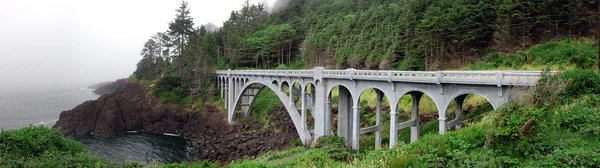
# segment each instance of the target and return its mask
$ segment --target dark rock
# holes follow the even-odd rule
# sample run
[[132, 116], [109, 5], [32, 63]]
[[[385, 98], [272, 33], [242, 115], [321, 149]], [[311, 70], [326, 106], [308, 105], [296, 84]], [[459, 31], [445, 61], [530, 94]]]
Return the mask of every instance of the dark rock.
[[88, 87], [96, 90], [92, 91], [94, 93], [98, 95], [103, 95], [113, 93], [119, 91], [119, 89], [123, 89], [123, 86], [130, 81], [127, 81], [127, 79], [120, 79], [114, 82], [105, 82]]
[[[163, 105], [157, 98], [147, 97], [148, 89], [135, 82], [123, 80], [118, 85], [111, 93], [106, 94], [95, 100], [85, 102], [71, 110], [62, 112], [59, 119], [54, 127], [59, 128], [63, 136], [91, 134], [98, 136], [107, 137], [113, 137], [128, 131], [137, 131], [160, 134], [167, 133], [176, 133], [186, 138], [192, 160], [205, 160], [218, 161], [225, 163], [250, 157], [254, 157], [275, 149], [283, 149], [291, 145], [291, 138], [299, 138], [294, 125], [284, 108], [280, 107], [275, 111], [270, 112], [274, 121], [270, 121], [270, 125], [265, 128], [263, 124], [256, 121], [242, 121], [234, 125], [229, 125], [225, 114], [212, 105], [207, 105], [204, 112], [187, 111], [184, 109], [195, 109], [181, 105]], [[276, 133], [272, 131], [281, 126], [286, 129]]]

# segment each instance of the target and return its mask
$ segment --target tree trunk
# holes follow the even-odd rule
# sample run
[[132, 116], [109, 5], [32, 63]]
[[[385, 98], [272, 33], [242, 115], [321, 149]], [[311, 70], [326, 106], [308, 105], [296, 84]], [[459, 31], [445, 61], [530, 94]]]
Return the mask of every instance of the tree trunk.
[[181, 35], [180, 37], [179, 51], [178, 66], [178, 77], [182, 77], [182, 73], [183, 57], [183, 44], [182, 46], [183, 41], [183, 37]]

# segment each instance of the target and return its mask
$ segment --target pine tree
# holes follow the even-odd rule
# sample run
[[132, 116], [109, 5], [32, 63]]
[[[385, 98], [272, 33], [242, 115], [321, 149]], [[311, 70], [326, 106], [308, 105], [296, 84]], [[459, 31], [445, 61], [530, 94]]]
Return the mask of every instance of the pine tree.
[[181, 5], [177, 10], [176, 8], [177, 13], [174, 21], [169, 23], [169, 34], [174, 37], [173, 42], [176, 47], [173, 51], [174, 54], [177, 55], [178, 67], [177, 65], [178, 71], [178, 77], [182, 77], [183, 72], [184, 60], [185, 59], [183, 51], [184, 47], [188, 40], [188, 38], [193, 32], [193, 24], [194, 26], [193, 20], [190, 15], [190, 10], [188, 6], [188, 2], [184, 1], [181, 1]]

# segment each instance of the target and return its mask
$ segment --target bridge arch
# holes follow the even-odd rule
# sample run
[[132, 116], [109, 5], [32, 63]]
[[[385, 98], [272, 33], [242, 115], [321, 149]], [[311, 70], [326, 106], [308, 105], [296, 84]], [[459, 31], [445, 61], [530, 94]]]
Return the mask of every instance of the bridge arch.
[[[372, 87], [367, 87], [361, 90], [357, 93], [361, 93], [357, 97], [359, 115], [358, 116], [358, 129], [359, 135], [355, 137], [359, 143], [360, 141], [360, 135], [368, 133], [375, 132], [375, 148], [381, 148], [383, 130], [382, 123], [383, 113], [384, 115], [383, 109], [383, 105], [387, 103], [391, 108], [393, 100], [394, 99], [390, 99], [390, 95], [385, 93], [385, 91], [375, 86], [370, 86]], [[375, 95], [375, 125], [368, 124], [363, 128], [360, 126], [363, 121], [361, 117], [363, 109], [362, 102], [363, 95], [366, 96], [365, 93], [372, 90]], [[371, 106], [367, 104], [367, 108]]]
[[[340, 83], [326, 88], [325, 111], [326, 129], [326, 134], [336, 134], [337, 136], [344, 137], [346, 141], [346, 146], [351, 146], [353, 142], [353, 109], [355, 102], [355, 96], [347, 85]], [[334, 98], [335, 97], [334, 93], [337, 87], [337, 113], [334, 113], [334, 105], [336, 101]], [[334, 124], [335, 121], [338, 124]]]
[[284, 80], [282, 81], [281, 82], [279, 88], [282, 92], [285, 92], [285, 90], [284, 86], [287, 86], [289, 89], [290, 85], [289, 82]]
[[452, 105], [452, 102], [455, 102], [455, 110], [454, 115], [455, 115], [453, 120], [447, 122], [447, 128], [456, 127], [456, 129], [458, 129], [462, 127], [464, 118], [462, 114], [463, 113], [463, 109], [464, 103], [467, 99], [467, 96], [472, 95], [476, 95], [480, 97], [483, 97], [487, 103], [491, 104], [491, 105], [493, 109], [497, 109], [497, 103], [493, 101], [494, 100], [489, 98], [489, 95], [484, 94], [481, 92], [474, 90], [464, 90], [454, 94], [447, 99], [447, 102], [444, 106], [446, 110]]
[[410, 95], [412, 93], [420, 93], [424, 95], [426, 95], [430, 97], [434, 103], [437, 109], [439, 109], [439, 107], [442, 107], [440, 102], [439, 104], [438, 100], [432, 95], [437, 95], [428, 90], [419, 88], [411, 88], [399, 94], [398, 95], [396, 102], [399, 102], [401, 98], [402, 97], [408, 94]]
[[[279, 98], [279, 99], [287, 110], [288, 114], [292, 120], [300, 138], [305, 145], [311, 142], [311, 138], [310, 134], [306, 128], [302, 126], [301, 117], [296, 107], [288, 103], [289, 98], [283, 91], [279, 90], [279, 86], [260, 80], [250, 80], [242, 86], [240, 92], [238, 92], [235, 98], [235, 104], [232, 109], [228, 111], [230, 117], [229, 119], [232, 124], [236, 114], [236, 110], [240, 106], [243, 95], [251, 86], [256, 85], [260, 85], [261, 89], [257, 92], [260, 93], [264, 88], [268, 88], [272, 90]], [[250, 106], [255, 101], [253, 100], [249, 102]]]
[[448, 101], [445, 105], [446, 109], [451, 103], [451, 100], [453, 100], [458, 97], [461, 96], [471, 94], [477, 95], [482, 97], [486, 99], [492, 106], [494, 110], [498, 108], [498, 106], [497, 102], [492, 99], [489, 98], [489, 95], [487, 95], [481, 92], [474, 90], [465, 90], [456, 93], [449, 97]]
[[[414, 142], [419, 138], [422, 133], [421, 122], [420, 114], [422, 113], [420, 104], [421, 104], [425, 95], [430, 98], [433, 105], [433, 110], [437, 111], [439, 116], [441, 109], [440, 102], [432, 92], [425, 89], [417, 88], [411, 88], [399, 93], [397, 99], [393, 103], [394, 109], [396, 110], [396, 114], [391, 114], [391, 120], [390, 130], [397, 130], [390, 133], [390, 146], [394, 146], [398, 140], [398, 132], [405, 129], [410, 128], [410, 142]], [[407, 111], [401, 106], [403, 100], [406, 96], [410, 96], [410, 100]], [[401, 115], [400, 111], [408, 113], [409, 118], [401, 122]], [[442, 111], [445, 112], [445, 109]], [[439, 131], [439, 129], [436, 130]]]

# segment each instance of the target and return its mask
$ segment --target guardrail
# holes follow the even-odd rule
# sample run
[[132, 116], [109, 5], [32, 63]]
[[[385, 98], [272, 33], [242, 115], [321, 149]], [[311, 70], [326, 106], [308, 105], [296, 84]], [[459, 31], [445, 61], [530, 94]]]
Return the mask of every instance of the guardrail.
[[[407, 71], [373, 70], [362, 70], [348, 69], [346, 70], [323, 70], [322, 75], [323, 78], [357, 80], [364, 80], [396, 82], [406, 82], [435, 83], [477, 84], [494, 85], [534, 85], [544, 72], [540, 71]], [[314, 74], [314, 70], [234, 70], [228, 71], [221, 70], [214, 73], [218, 75], [249, 76], [293, 77], [297, 77], [312, 78]], [[554, 71], [549, 73], [555, 73]]]

